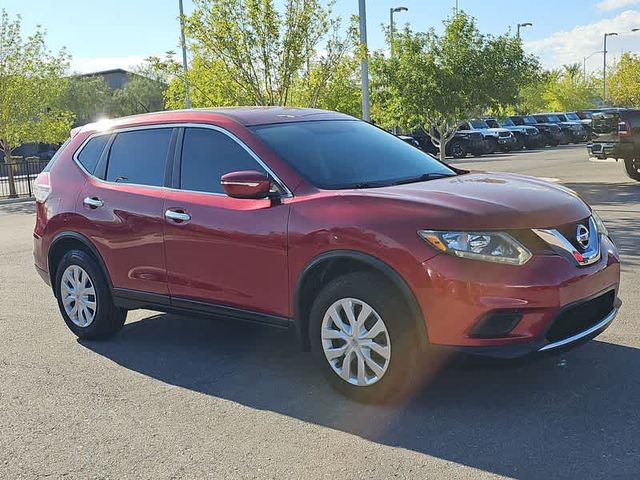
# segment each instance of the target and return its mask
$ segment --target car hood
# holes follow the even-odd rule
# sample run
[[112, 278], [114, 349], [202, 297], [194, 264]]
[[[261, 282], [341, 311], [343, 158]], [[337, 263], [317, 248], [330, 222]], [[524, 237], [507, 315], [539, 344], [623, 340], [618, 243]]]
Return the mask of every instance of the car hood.
[[579, 221], [590, 215], [590, 208], [576, 193], [564, 187], [531, 177], [516, 174], [472, 172], [454, 177], [402, 185], [365, 190], [367, 195], [399, 204], [403, 210], [402, 217], [408, 213], [405, 209], [413, 209], [415, 214], [424, 218], [424, 228], [445, 229], [503, 229], [548, 228]]

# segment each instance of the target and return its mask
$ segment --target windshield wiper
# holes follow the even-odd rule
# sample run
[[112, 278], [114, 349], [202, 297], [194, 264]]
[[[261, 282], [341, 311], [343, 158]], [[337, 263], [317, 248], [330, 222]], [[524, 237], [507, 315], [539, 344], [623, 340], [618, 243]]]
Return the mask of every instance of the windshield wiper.
[[450, 177], [456, 176], [455, 174], [443, 173], [437, 172], [432, 173], [427, 173], [417, 176], [398, 180], [391, 183], [391, 185], [398, 185], [419, 182], [435, 179]]

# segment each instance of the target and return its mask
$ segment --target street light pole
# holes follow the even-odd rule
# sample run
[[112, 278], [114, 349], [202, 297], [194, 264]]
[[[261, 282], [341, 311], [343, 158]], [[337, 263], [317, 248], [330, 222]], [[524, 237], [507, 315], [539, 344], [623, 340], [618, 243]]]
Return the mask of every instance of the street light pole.
[[606, 77], [607, 57], [607, 37], [612, 36], [616, 36], [619, 34], [615, 32], [614, 32], [604, 34], [603, 49], [603, 101], [606, 105]]
[[184, 75], [185, 97], [185, 108], [189, 109], [191, 106], [189, 94], [189, 87], [187, 75], [188, 66], [187, 63], [186, 40], [185, 41], [184, 24], [183, 0], [179, 0], [180, 25], [181, 29], [181, 39], [182, 55]]
[[586, 83], [586, 61], [594, 55], [601, 53], [603, 53], [602, 49], [598, 51], [592, 52], [591, 54], [585, 57], [583, 57], [583, 78]]
[[369, 89], [368, 66], [367, 34], [366, 27], [366, 4], [365, 0], [359, 0], [360, 39], [363, 56], [361, 60], [361, 77], [362, 99], [362, 110], [363, 120], [370, 122], [369, 99]]
[[389, 27], [390, 33], [390, 56], [393, 57], [394, 32], [394, 13], [408, 11], [408, 8], [404, 7], [397, 7], [393, 8], [394, 7], [390, 8], [390, 23]]
[[527, 22], [523, 23], [518, 23], [517, 26], [517, 37], [519, 40], [520, 36], [520, 31], [521, 27], [527, 27], [532, 26], [534, 25], [530, 22]]

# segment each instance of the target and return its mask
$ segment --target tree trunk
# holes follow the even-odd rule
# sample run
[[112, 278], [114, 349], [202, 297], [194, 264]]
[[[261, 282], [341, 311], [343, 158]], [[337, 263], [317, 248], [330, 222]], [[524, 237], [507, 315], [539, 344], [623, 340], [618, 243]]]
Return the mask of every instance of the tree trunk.
[[439, 158], [441, 162], [445, 163], [446, 155], [446, 145], [448, 144], [448, 140], [446, 138], [442, 140], [441, 139], [439, 150]]

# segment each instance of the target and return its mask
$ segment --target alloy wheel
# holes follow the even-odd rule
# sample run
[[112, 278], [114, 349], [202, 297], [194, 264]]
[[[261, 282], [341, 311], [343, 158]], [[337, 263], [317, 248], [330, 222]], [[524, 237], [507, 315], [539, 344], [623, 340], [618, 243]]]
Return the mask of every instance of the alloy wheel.
[[76, 326], [84, 328], [89, 326], [94, 320], [97, 308], [95, 287], [92, 280], [87, 272], [81, 267], [77, 265], [70, 265], [65, 270], [62, 275], [60, 283], [60, 294], [65, 311], [69, 318]]
[[353, 298], [343, 298], [335, 302], [327, 309], [322, 322], [321, 331], [322, 347], [326, 358], [334, 372], [345, 381], [356, 386], [368, 386], [377, 382], [386, 374], [391, 358], [391, 347], [390, 338], [386, 325], [378, 313], [364, 301]]

